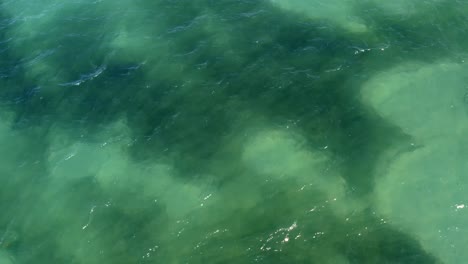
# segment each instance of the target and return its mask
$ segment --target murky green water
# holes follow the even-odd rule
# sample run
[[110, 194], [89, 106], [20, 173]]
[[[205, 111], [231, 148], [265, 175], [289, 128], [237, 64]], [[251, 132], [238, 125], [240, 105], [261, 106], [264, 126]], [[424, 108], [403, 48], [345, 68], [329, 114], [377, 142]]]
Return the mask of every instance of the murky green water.
[[0, 264], [33, 263], [113, 263], [318, 263], [323, 264], [398, 263], [464, 263], [468, 257], [466, 246], [468, 242], [468, 61], [468, 1], [428, 0], [113, 0], [0, 0]]

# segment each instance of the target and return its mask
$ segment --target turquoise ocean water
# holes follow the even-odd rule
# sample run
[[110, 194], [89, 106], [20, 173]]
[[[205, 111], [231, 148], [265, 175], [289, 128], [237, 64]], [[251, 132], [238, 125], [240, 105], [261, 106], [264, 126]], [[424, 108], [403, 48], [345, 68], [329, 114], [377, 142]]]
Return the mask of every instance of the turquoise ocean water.
[[236, 263], [308, 263], [327, 264], [468, 263], [468, 0], [39, 0], [0, 0], [0, 264], [31, 264]]

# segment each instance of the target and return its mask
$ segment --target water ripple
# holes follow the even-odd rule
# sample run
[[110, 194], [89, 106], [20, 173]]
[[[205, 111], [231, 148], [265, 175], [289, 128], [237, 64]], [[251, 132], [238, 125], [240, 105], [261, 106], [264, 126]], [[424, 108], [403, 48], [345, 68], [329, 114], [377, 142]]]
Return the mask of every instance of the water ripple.
[[94, 71], [90, 73], [84, 74], [81, 75], [80, 78], [74, 81], [69, 82], [60, 84], [62, 86], [78, 86], [87, 81], [89, 81], [97, 77], [103, 72], [106, 70], [106, 65], [102, 65]]

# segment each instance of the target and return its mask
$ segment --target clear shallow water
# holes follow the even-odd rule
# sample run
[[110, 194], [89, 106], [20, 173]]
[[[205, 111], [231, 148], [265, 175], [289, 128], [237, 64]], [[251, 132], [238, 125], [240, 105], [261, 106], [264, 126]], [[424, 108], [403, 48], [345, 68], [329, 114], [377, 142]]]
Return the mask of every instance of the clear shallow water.
[[17, 1], [0, 1], [0, 263], [384, 263], [461, 263], [466, 259], [467, 173], [468, 92], [465, 59], [468, 2], [460, 1], [304, 1], [168, 1], [52, 1]]

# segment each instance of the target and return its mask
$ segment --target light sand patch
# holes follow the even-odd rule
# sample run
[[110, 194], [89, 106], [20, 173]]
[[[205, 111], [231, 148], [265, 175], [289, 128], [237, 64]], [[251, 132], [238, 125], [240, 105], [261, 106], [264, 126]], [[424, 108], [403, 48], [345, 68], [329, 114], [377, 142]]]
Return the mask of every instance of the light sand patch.
[[311, 19], [328, 21], [337, 25], [351, 32], [358, 33], [363, 33], [368, 31], [368, 29], [364, 22], [355, 15], [354, 10], [353, 1], [345, 0], [333, 0], [329, 1], [317, 0], [271, 0], [272, 3], [277, 6], [286, 10], [295, 12], [311, 18]]
[[378, 212], [390, 223], [403, 229], [418, 239], [426, 250], [439, 258], [445, 263], [461, 263], [468, 257], [464, 249], [468, 241], [467, 237], [468, 231], [466, 224], [468, 220], [468, 198], [466, 194], [468, 189], [468, 183], [466, 176], [468, 169], [468, 152], [466, 151], [468, 144], [466, 140], [443, 139], [411, 152], [402, 154], [395, 159], [387, 166], [385, 172], [377, 182], [375, 192], [376, 196], [375, 202]]
[[0, 250], [0, 263], [5, 264], [12, 264], [14, 263], [10, 255], [5, 251], [1, 249]]
[[[136, 230], [146, 230], [154, 240], [166, 239], [169, 245], [180, 230], [181, 223], [185, 223], [191, 214], [199, 210], [204, 210], [213, 192], [213, 187], [201, 180], [195, 180], [189, 175], [180, 176], [178, 171], [168, 159], [160, 160], [137, 161], [131, 158], [127, 150], [132, 141], [126, 122], [121, 120], [104, 128], [91, 139], [70, 138], [66, 131], [56, 126], [49, 135], [51, 143], [48, 161], [50, 182], [44, 194], [45, 200], [50, 200], [46, 215], [41, 217], [46, 221], [49, 217], [55, 220], [58, 214], [67, 227], [63, 232], [67, 234], [60, 238], [60, 254], [73, 257], [82, 263], [97, 263], [112, 250], [120, 247], [123, 253], [130, 242], [128, 238], [121, 238], [122, 234]], [[73, 184], [89, 178], [98, 185], [100, 191], [106, 202], [95, 202], [83, 205], [88, 209], [77, 213], [66, 205], [73, 195]], [[103, 222], [98, 217], [105, 217], [109, 209], [121, 213], [119, 221], [108, 223], [110, 229], [101, 234]], [[121, 219], [138, 219], [137, 214], [149, 218], [140, 226], [129, 225]], [[108, 243], [115, 237], [119, 239], [114, 246]], [[136, 255], [126, 254], [130, 262]], [[164, 228], [164, 232], [160, 232], [161, 224], [168, 224]], [[154, 210], [155, 215], [150, 217], [150, 210]], [[62, 197], [58, 201], [55, 197]]]
[[419, 63], [411, 63], [399, 66], [391, 70], [378, 75], [365, 84], [362, 90], [362, 101], [370, 106], [385, 119], [400, 127], [403, 131], [421, 141], [425, 141], [435, 137], [446, 137], [461, 136], [468, 128], [468, 106], [466, 102], [468, 91], [466, 84], [468, 77], [468, 72], [463, 65], [452, 63], [443, 63], [432, 65], [427, 65]]
[[66, 140], [58, 133], [51, 136], [57, 139], [52, 145], [48, 160], [50, 165], [50, 175], [58, 185], [66, 184], [71, 181], [86, 177], [93, 177], [100, 185], [103, 190], [110, 195], [116, 195], [130, 193], [135, 193], [135, 203], [140, 199], [164, 203], [170, 217], [178, 218], [200, 207], [204, 197], [209, 194], [209, 187], [180, 178], [176, 169], [164, 161], [139, 162], [132, 160], [127, 151], [128, 146], [131, 140], [128, 134], [129, 130], [123, 121], [119, 121], [105, 129], [97, 136], [94, 143], [79, 140], [75, 141]]
[[378, 213], [390, 223], [404, 230], [418, 239], [424, 248], [446, 263], [461, 263], [468, 257], [463, 251], [468, 231], [465, 226], [468, 216], [464, 210], [467, 203], [466, 191], [468, 184], [466, 177], [468, 156], [466, 135], [468, 131], [468, 108], [465, 100], [467, 92], [466, 83], [468, 72], [463, 65], [452, 63], [442, 63], [430, 65], [418, 63], [411, 63], [394, 68], [371, 79], [362, 89], [363, 102], [367, 104], [381, 116], [412, 137], [411, 148], [400, 146], [393, 146], [401, 151], [389, 150], [390, 155], [383, 155], [376, 180], [375, 199], [375, 207]]
[[305, 140], [299, 135], [292, 132], [288, 132], [280, 130], [263, 130], [251, 136], [246, 142], [242, 155], [242, 159], [245, 164], [257, 173], [273, 179], [292, 178], [304, 183], [310, 183], [317, 186], [317, 188], [327, 190], [333, 197], [333, 192], [337, 195], [342, 194], [344, 190], [344, 182], [338, 175], [334, 175], [327, 166], [327, 162], [329, 158], [325, 152], [312, 152], [308, 147]]
[[364, 204], [346, 195], [346, 185], [345, 181], [339, 174], [336, 167], [332, 166], [331, 155], [326, 149], [312, 149], [307, 144], [305, 139], [298, 133], [291, 130], [271, 129], [264, 129], [253, 133], [249, 137], [245, 142], [242, 155], [242, 162], [254, 172], [271, 181], [291, 180], [295, 181], [299, 187], [298, 190], [311, 188], [325, 197], [323, 204], [329, 204], [337, 215], [345, 215], [353, 211], [359, 211], [363, 209]]

